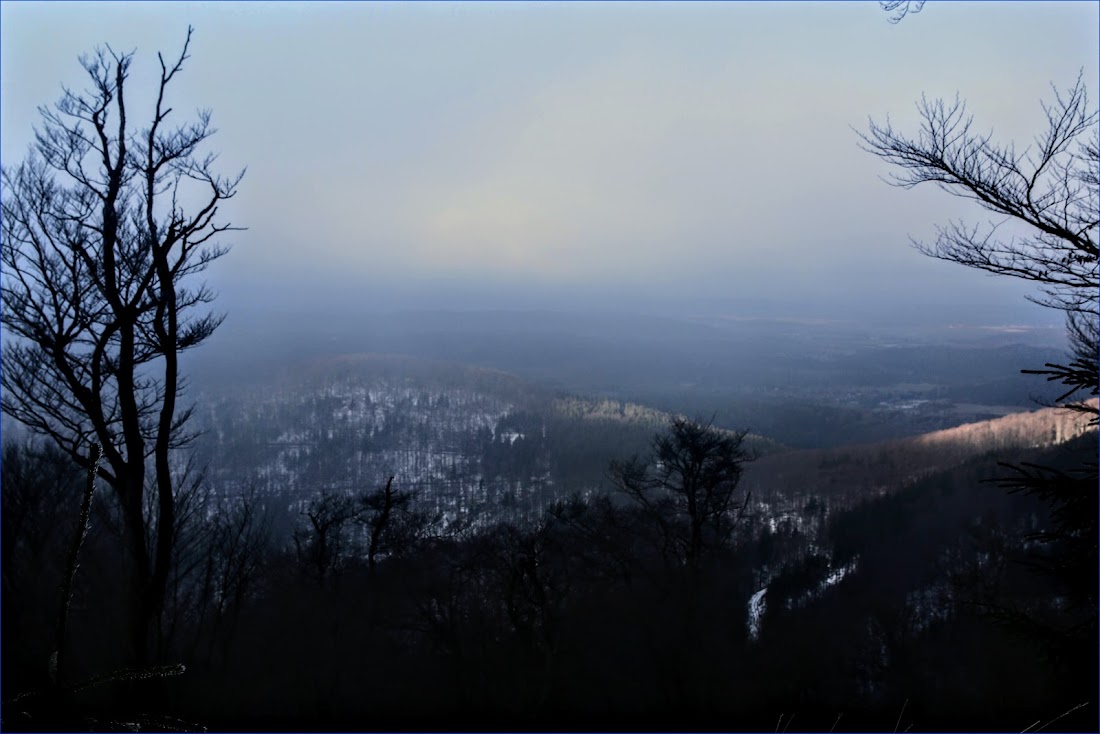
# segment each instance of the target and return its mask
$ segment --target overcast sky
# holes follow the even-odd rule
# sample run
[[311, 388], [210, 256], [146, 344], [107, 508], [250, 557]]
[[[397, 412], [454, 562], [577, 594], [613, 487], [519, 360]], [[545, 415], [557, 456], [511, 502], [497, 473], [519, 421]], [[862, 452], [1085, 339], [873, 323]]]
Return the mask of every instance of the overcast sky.
[[708, 298], [746, 297], [912, 309], [931, 302], [1003, 303], [1015, 315], [1040, 311], [1021, 302], [1026, 288], [924, 258], [907, 245], [907, 236], [930, 237], [934, 224], [959, 215], [985, 222], [984, 212], [934, 190], [899, 191], [881, 182], [887, 166], [858, 148], [854, 130], [889, 113], [899, 129], [915, 129], [914, 99], [962, 93], [981, 127], [1024, 143], [1040, 128], [1050, 82], [1069, 85], [1083, 68], [1091, 95], [1098, 94], [1098, 3], [929, 3], [923, 12], [892, 26], [876, 3], [263, 3], [3, 3], [0, 7], [1, 155], [6, 166], [24, 157], [38, 105], [55, 101], [63, 84], [83, 86], [77, 56], [100, 43], [137, 52], [132, 93], [148, 85], [158, 50], [177, 54], [189, 23], [195, 27], [191, 58], [171, 94], [177, 114], [212, 107], [225, 171], [247, 164], [248, 176], [226, 213], [249, 231], [233, 236], [234, 249], [211, 276], [227, 304], [368, 299], [378, 283], [475, 285], [487, 293], [501, 283], [526, 292], [645, 292]]

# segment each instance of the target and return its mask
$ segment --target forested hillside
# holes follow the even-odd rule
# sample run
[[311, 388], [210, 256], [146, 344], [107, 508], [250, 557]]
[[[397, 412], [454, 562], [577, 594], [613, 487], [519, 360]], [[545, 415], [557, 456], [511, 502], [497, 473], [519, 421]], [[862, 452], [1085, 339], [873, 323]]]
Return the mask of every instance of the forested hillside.
[[[553, 500], [602, 489], [609, 460], [645, 452], [652, 435], [668, 423], [669, 415], [633, 403], [565, 396], [501, 372], [404, 357], [364, 355], [317, 361], [252, 387], [205, 396], [199, 417], [206, 430], [199, 446], [201, 460], [210, 467], [209, 478], [217, 493], [231, 498], [249, 492], [278, 497], [287, 507], [301, 504], [324, 490], [359, 491], [392, 476], [401, 488], [417, 493], [418, 504], [451, 519], [484, 515], [490, 519], [532, 516]], [[753, 435], [748, 442], [760, 454], [782, 450], [780, 444]]]
[[911, 483], [924, 476], [947, 470], [977, 456], [990, 455], [1013, 462], [1027, 450], [1062, 444], [1090, 431], [1088, 415], [1054, 408], [1041, 408], [897, 440], [846, 446], [841, 448], [794, 451], [777, 456], [766, 456], [755, 462], [746, 477], [746, 487], [763, 496], [778, 492], [825, 498], [848, 505]]
[[[362, 355], [316, 361], [249, 389], [206, 395], [199, 415], [207, 428], [199, 447], [215, 492], [230, 498], [251, 492], [278, 498], [283, 508], [297, 507], [325, 490], [355, 493], [393, 476], [398, 486], [417, 495], [418, 505], [449, 518], [532, 518], [548, 504], [573, 494], [607, 490], [608, 461], [645, 452], [651, 437], [668, 423], [669, 415], [637, 404], [561, 395], [502, 372], [397, 356]], [[1019, 450], [1062, 443], [1084, 432], [1087, 422], [1080, 415], [1054, 409], [1039, 409], [905, 439], [831, 449], [793, 451], [765, 437], [750, 435], [747, 442], [757, 459], [747, 468], [743, 485], [765, 515], [781, 515], [812, 497], [845, 507], [980, 455], [997, 454], [1009, 458]]]

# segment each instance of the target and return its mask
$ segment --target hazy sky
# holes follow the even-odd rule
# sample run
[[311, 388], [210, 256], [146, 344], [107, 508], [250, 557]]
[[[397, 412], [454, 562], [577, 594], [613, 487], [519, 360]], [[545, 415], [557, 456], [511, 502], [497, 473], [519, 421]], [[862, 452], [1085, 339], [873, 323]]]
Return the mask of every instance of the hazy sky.
[[634, 291], [686, 297], [770, 297], [778, 301], [863, 302], [868, 309], [912, 309], [936, 301], [1001, 303], [1019, 311], [1026, 288], [925, 258], [907, 246], [907, 236], [929, 237], [935, 223], [959, 216], [986, 221], [983, 211], [934, 190], [899, 191], [881, 182], [887, 166], [858, 148], [853, 128], [889, 113], [899, 128], [913, 130], [917, 97], [964, 95], [980, 126], [1025, 143], [1042, 125], [1041, 99], [1050, 97], [1049, 84], [1069, 85], [1083, 67], [1090, 93], [1097, 95], [1099, 5], [1085, 2], [931, 3], [895, 27], [875, 3], [255, 3], [3, 3], [0, 7], [1, 156], [7, 165], [23, 157], [40, 104], [56, 101], [62, 84], [84, 86], [77, 56], [106, 41], [119, 50], [137, 49], [132, 94], [147, 86], [159, 50], [177, 54], [188, 24], [195, 26], [191, 58], [171, 95], [180, 115], [212, 107], [224, 169], [249, 166], [240, 194], [226, 209], [234, 223], [249, 226], [211, 277], [228, 306], [239, 302], [370, 301], [378, 284], [476, 284], [485, 294], [504, 284], [519, 292]]

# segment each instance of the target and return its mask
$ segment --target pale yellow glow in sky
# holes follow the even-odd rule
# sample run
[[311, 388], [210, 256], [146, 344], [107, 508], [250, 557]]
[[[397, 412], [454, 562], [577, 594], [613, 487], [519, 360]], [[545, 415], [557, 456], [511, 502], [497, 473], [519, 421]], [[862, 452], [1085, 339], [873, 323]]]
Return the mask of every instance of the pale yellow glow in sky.
[[119, 49], [138, 48], [135, 79], [155, 68], [155, 50], [176, 51], [188, 22], [197, 27], [192, 56], [175, 92], [179, 113], [210, 106], [220, 131], [215, 143], [227, 168], [248, 164], [250, 172], [232, 209], [233, 220], [248, 226], [220, 271], [226, 276], [265, 268], [279, 273], [439, 275], [573, 282], [687, 283], [717, 292], [754, 287], [779, 273], [805, 285], [829, 279], [902, 283], [909, 289], [956, 288], [981, 276], [950, 272], [907, 248], [907, 236], [928, 237], [934, 224], [955, 216], [983, 217], [974, 207], [933, 191], [898, 191], [881, 183], [885, 165], [858, 149], [854, 128], [889, 113], [901, 128], [913, 128], [915, 98], [960, 93], [969, 100], [980, 126], [1024, 141], [1043, 122], [1039, 99], [1050, 96], [1048, 83], [1070, 84], [1081, 68], [1096, 94], [1099, 7], [1094, 3], [936, 3], [894, 27], [874, 3], [466, 4], [4, 3], [0, 4], [1, 152], [6, 164], [23, 156], [37, 105], [55, 100], [61, 83], [81, 84], [77, 55], [106, 40]]

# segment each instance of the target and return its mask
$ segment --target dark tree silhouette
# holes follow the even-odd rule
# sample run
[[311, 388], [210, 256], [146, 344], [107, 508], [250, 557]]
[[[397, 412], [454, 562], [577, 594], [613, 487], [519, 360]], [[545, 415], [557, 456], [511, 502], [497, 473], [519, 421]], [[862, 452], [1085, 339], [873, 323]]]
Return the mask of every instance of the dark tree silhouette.
[[704, 550], [725, 545], [748, 502], [748, 495], [739, 508], [734, 502], [735, 491], [742, 475], [743, 465], [753, 457], [741, 446], [746, 433], [732, 433], [683, 418], [674, 418], [666, 433], [655, 435], [652, 444], [652, 458], [646, 459], [634, 458], [626, 462], [612, 462], [609, 473], [612, 483], [636, 504], [658, 528], [663, 544], [662, 553], [683, 560], [689, 565], [696, 564]]
[[415, 509], [413, 493], [394, 488], [392, 475], [383, 487], [375, 490], [365, 490], [353, 495], [328, 491], [311, 500], [302, 514], [307, 520], [294, 530], [293, 537], [299, 559], [320, 581], [334, 577], [359, 558], [366, 559], [369, 577], [376, 578], [378, 562], [384, 558], [407, 554], [420, 542], [428, 538], [440, 521], [440, 516]]
[[205, 640], [207, 661], [215, 659], [215, 652], [220, 652], [223, 658], [233, 643], [242, 609], [257, 591], [268, 559], [272, 552], [272, 516], [253, 487], [239, 496], [214, 500], [202, 494], [190, 501], [191, 507], [180, 507], [183, 515], [190, 509], [190, 522], [182, 525], [178, 541], [177, 567], [170, 581], [169, 606], [174, 613], [165, 623], [171, 623], [169, 634], [177, 627], [190, 627], [192, 639], [190, 650], [192, 657], [198, 654], [200, 644]]
[[367, 554], [368, 567], [372, 575], [376, 572], [377, 559], [383, 543], [383, 539], [388, 528], [396, 505], [402, 506], [407, 505], [407, 495], [402, 496], [395, 493], [392, 487], [394, 477], [390, 476], [382, 490], [366, 496], [362, 499], [365, 511], [372, 513], [365, 523], [368, 530], [369, 538]]
[[293, 538], [299, 559], [322, 583], [342, 570], [349, 560], [349, 551], [356, 547], [351, 532], [361, 513], [361, 508], [354, 497], [336, 492], [325, 492], [311, 501], [302, 514], [309, 523], [294, 530]]
[[432, 535], [442, 519], [441, 514], [434, 514], [415, 508], [416, 495], [409, 491], [393, 488], [394, 477], [390, 476], [383, 488], [362, 493], [358, 496], [359, 510], [357, 521], [363, 526], [367, 541], [366, 556], [369, 572], [372, 578], [376, 575], [378, 560], [388, 556], [396, 556], [408, 553], [419, 543]]
[[[868, 133], [860, 133], [864, 149], [895, 165], [894, 184], [908, 189], [929, 182], [952, 194], [975, 201], [1001, 220], [984, 226], [953, 222], [940, 228], [935, 244], [913, 243], [925, 254], [981, 270], [1037, 283], [1042, 295], [1031, 299], [1039, 305], [1065, 311], [1071, 348], [1069, 362], [1023, 372], [1043, 375], [1067, 388], [1058, 401], [1072, 400], [1065, 407], [1090, 415], [1093, 426], [1100, 420], [1100, 407], [1095, 400], [1085, 401], [1074, 397], [1096, 397], [1100, 385], [1098, 276], [1100, 216], [1100, 147], [1098, 140], [1098, 112], [1089, 102], [1081, 75], [1069, 90], [1054, 89], [1054, 104], [1043, 104], [1047, 126], [1022, 152], [1013, 145], [993, 142], [991, 133], [976, 133], [963, 101], [923, 100], [917, 106], [924, 123], [916, 138], [899, 133], [888, 123], [869, 122]], [[1012, 599], [990, 607], [992, 617], [1009, 621], [1067, 662], [1064, 689], [1087, 697], [1095, 694], [1097, 635], [1097, 470], [1094, 445], [1079, 471], [1069, 472], [1029, 464], [1005, 465], [1013, 474], [996, 481], [1010, 490], [1040, 497], [1051, 509], [1050, 526], [1030, 535], [1040, 546], [1030, 552], [1028, 562], [1057, 583], [1057, 595], [1064, 603], [1052, 622], [1042, 614], [1016, 611]], [[1008, 223], [1011, 233], [999, 231]]]
[[[993, 273], [1038, 283], [1042, 294], [1031, 299], [1039, 304], [1066, 312], [1072, 352], [1068, 365], [1048, 364], [1044, 370], [1027, 370], [1061, 382], [1068, 388], [1063, 401], [1081, 393], [1098, 395], [1098, 255], [1100, 148], [1097, 137], [1098, 112], [1090, 105], [1081, 76], [1066, 92], [1054, 88], [1055, 104], [1043, 106], [1048, 125], [1030, 146], [1019, 152], [1014, 144], [994, 143], [991, 134], [973, 131], [973, 120], [958, 97], [952, 102], [922, 98], [917, 106], [924, 123], [915, 138], [894, 130], [888, 119], [883, 125], [871, 120], [867, 133], [860, 133], [863, 148], [895, 166], [890, 182], [905, 189], [930, 182], [953, 195], [974, 200], [1001, 220], [982, 226], [956, 221], [940, 227], [934, 244], [913, 241], [918, 250], [927, 255]], [[1076, 402], [1074, 408], [1097, 416], [1097, 406]], [[1001, 233], [1005, 224], [1025, 227], [1026, 233]]]
[[[3, 411], [51, 441], [85, 470], [94, 465], [89, 446], [102, 445], [104, 463], [99, 474], [112, 488], [120, 506], [131, 569], [131, 652], [139, 664], [149, 660], [150, 628], [161, 612], [171, 563], [176, 519], [172, 452], [193, 438], [185, 429], [191, 410], [179, 403], [186, 384], [178, 364], [181, 353], [204, 342], [222, 319], [202, 308], [214, 299], [205, 285], [189, 286], [194, 276], [227, 251], [216, 238], [233, 227], [217, 222], [220, 204], [233, 196], [244, 172], [226, 179], [214, 171], [215, 156], [200, 152], [213, 132], [208, 111], [200, 111], [195, 121], [174, 126], [165, 95], [187, 59], [192, 29], [174, 63], [159, 55], [161, 73], [148, 126], [135, 129], [125, 94], [134, 55], [102, 48], [80, 60], [92, 83], [82, 94], [66, 89], [54, 108], [41, 108], [42, 122], [26, 160], [3, 171], [2, 263], [4, 268], [2, 322], [8, 332], [3, 345]], [[150, 522], [145, 517], [150, 498], [154, 508]]]

